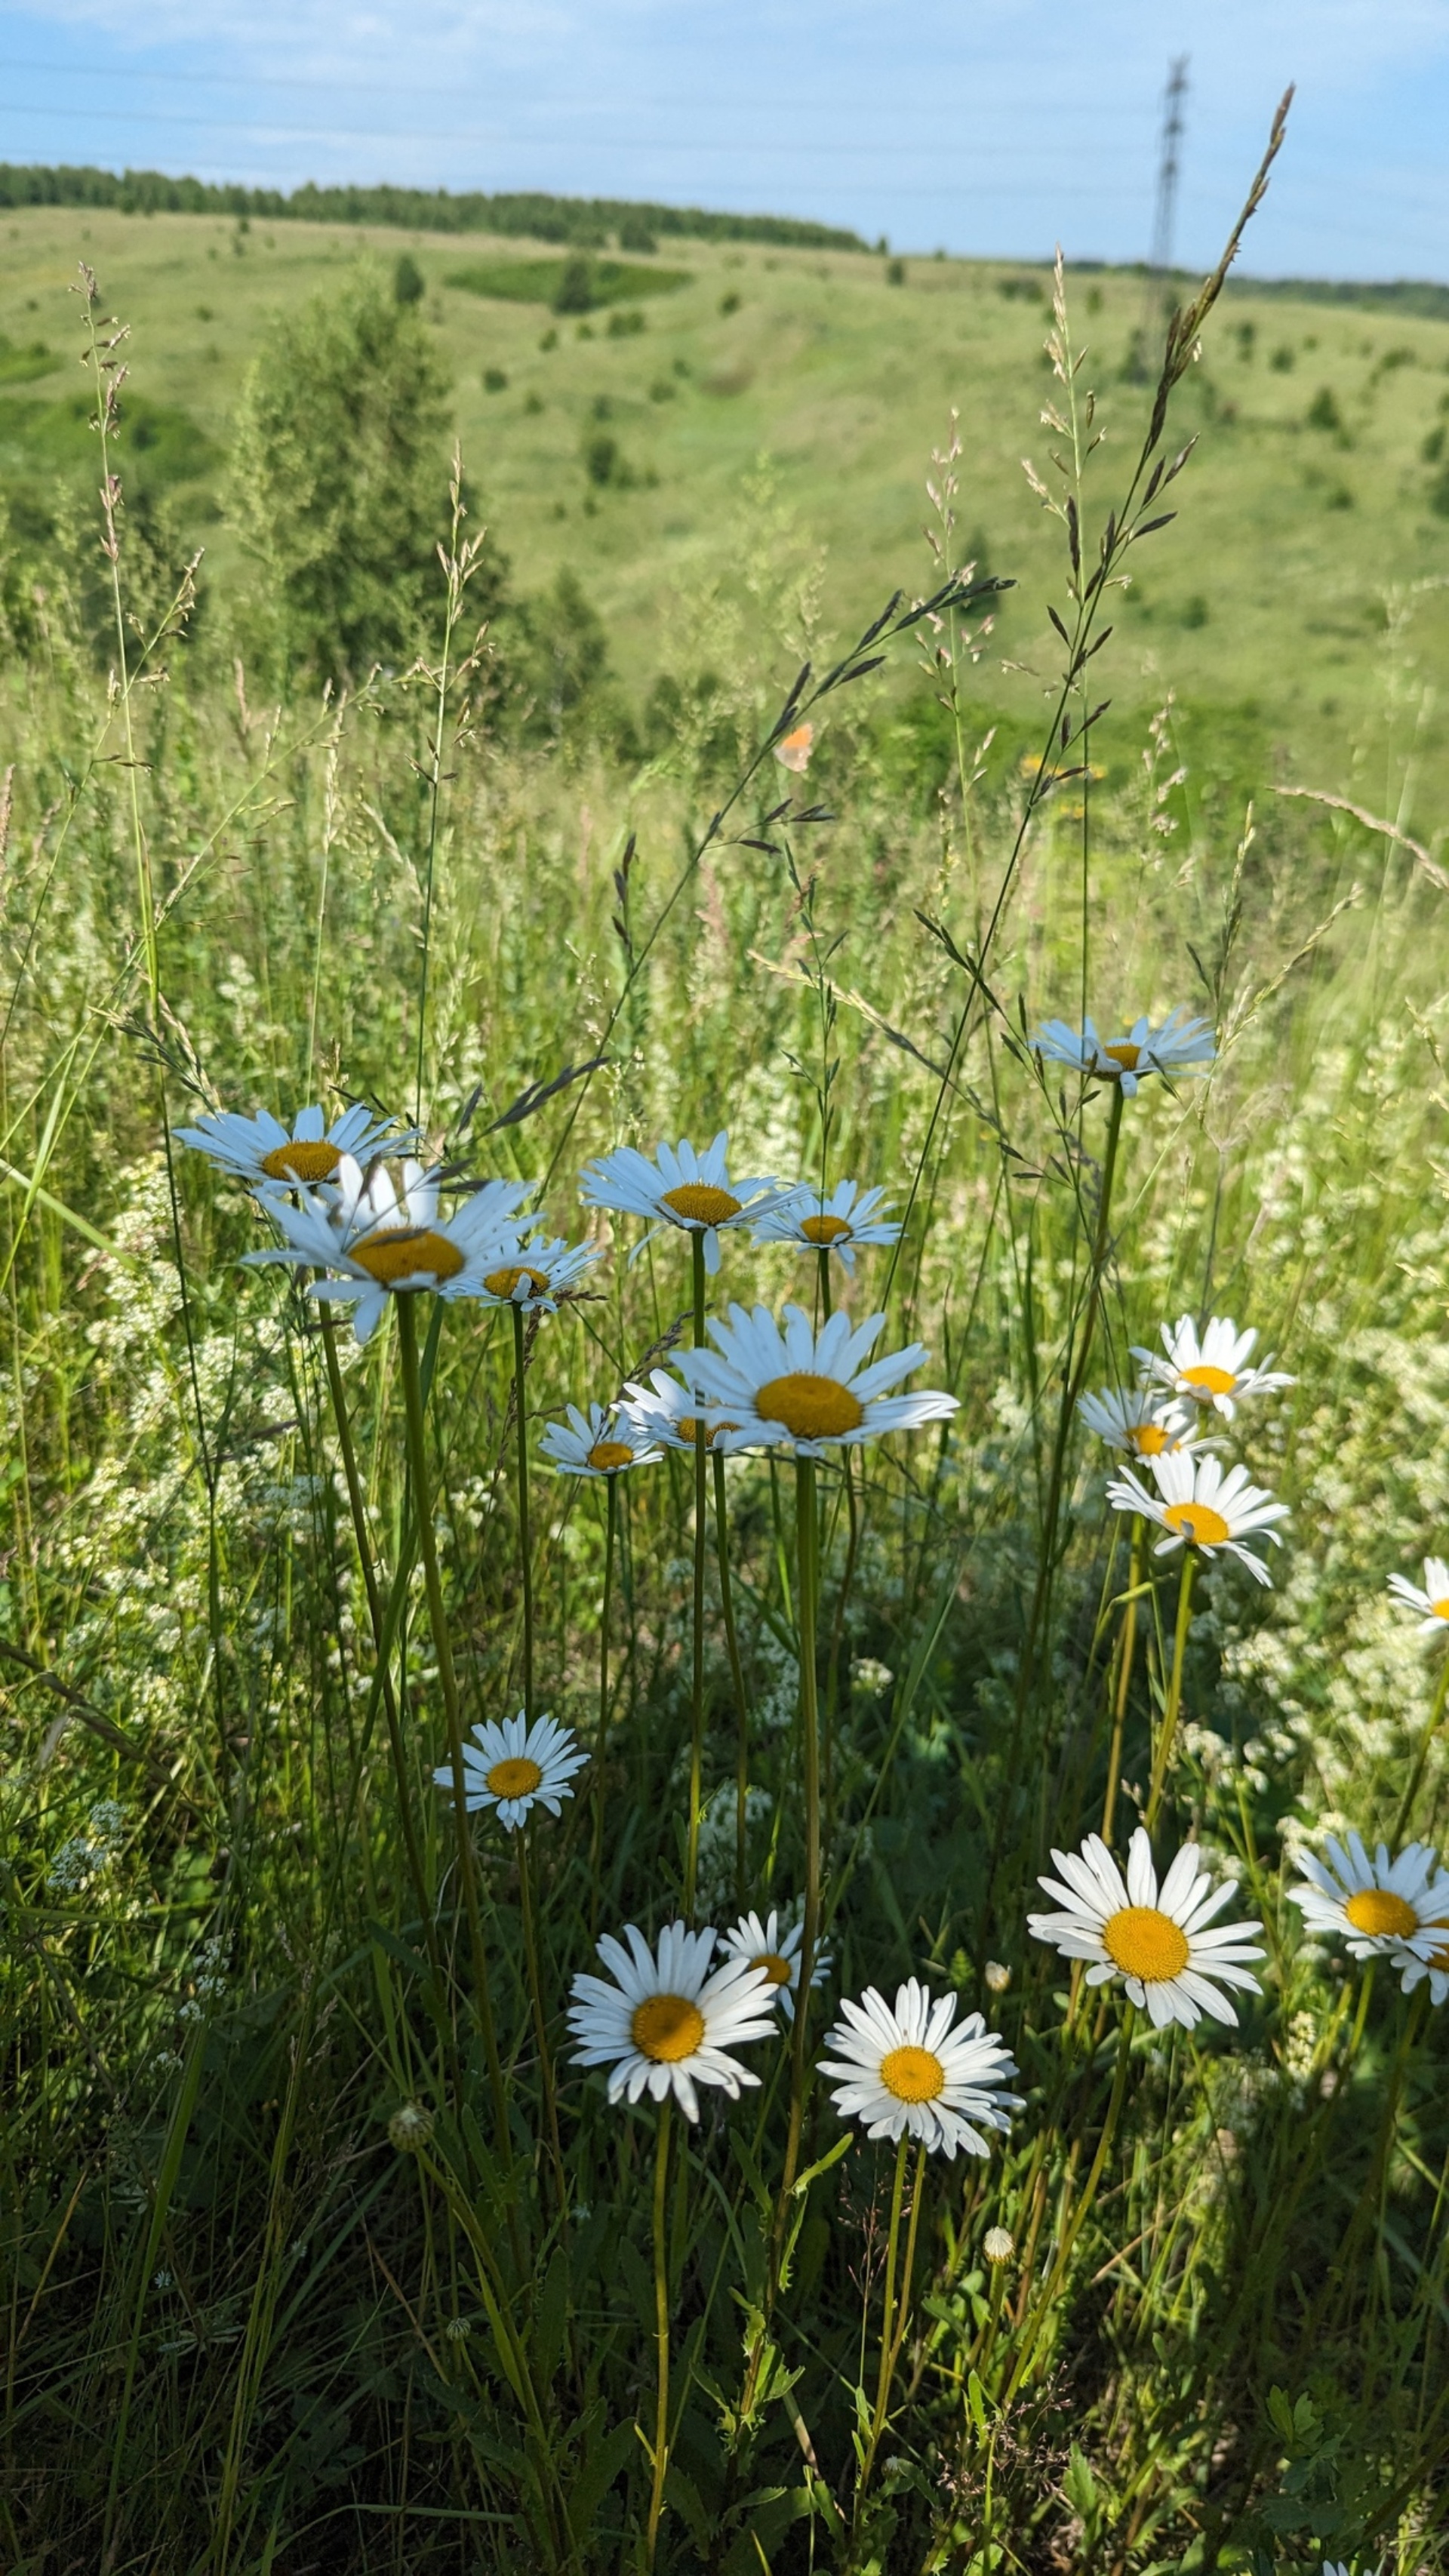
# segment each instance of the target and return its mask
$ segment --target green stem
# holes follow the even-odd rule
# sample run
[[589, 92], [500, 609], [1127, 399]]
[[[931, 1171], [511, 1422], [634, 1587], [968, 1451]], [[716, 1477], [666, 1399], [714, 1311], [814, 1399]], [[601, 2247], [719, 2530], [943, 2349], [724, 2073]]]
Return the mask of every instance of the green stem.
[[412, 1476], [415, 1518], [422, 1552], [428, 1608], [446, 1720], [452, 1778], [457, 1857], [473, 1961], [476, 2012], [484, 2043], [500, 2154], [507, 2157], [510, 2137], [505, 2090], [494, 2025], [471, 1828], [468, 1816], [459, 1695], [443, 1599], [434, 1523], [414, 1308], [411, 1293], [395, 1296], [410, 1472]]
[[891, 2204], [884, 2289], [877, 2396], [855, 2495], [852, 2528], [853, 2537], [858, 2534], [860, 2517], [886, 2417], [897, 2346], [894, 2309], [896, 2273], [906, 2166], [910, 2148], [910, 2133], [904, 2129], [898, 2141]]
[[1433, 1738], [1444, 1713], [1446, 1698], [1449, 1694], [1449, 1655], [1445, 1656], [1430, 1710], [1416, 1753], [1414, 1764], [1396, 1820], [1392, 1842], [1397, 1846], [1403, 1838], [1422, 1782]]
[[604, 1809], [604, 1775], [609, 1713], [609, 1629], [617, 1519], [617, 1476], [607, 1477], [605, 1571], [600, 1627], [599, 1715], [594, 1758], [593, 1802], [593, 1832], [591, 1862], [590, 1936], [592, 1943], [597, 1934]]
[[833, 1303], [829, 1248], [821, 1245], [817, 1255], [822, 1321], [829, 1321], [833, 1311]]
[[734, 1612], [727, 1538], [726, 1486], [723, 1457], [716, 1448], [712, 1453], [717, 1558], [726, 1641], [737, 1714], [736, 1902], [742, 1911], [746, 1901], [747, 1875], [747, 1810], [749, 1758], [749, 1715]]
[[1146, 1524], [1143, 1515], [1133, 1514], [1127, 1600], [1120, 1637], [1107, 1782], [1101, 1830], [1102, 1839], [1110, 1845], [1120, 1773], [1122, 1746], [1136, 1638], [1138, 1602]]
[[567, 2219], [568, 2191], [561, 2146], [553, 2069], [548, 2037], [531, 1874], [529, 1826], [525, 1823], [519, 1832], [520, 1899], [526, 1963], [536, 2041], [539, 2052], [541, 2087], [560, 2217]]
[[527, 1430], [525, 1395], [525, 1320], [523, 1307], [515, 1301], [512, 1305], [517, 1452], [517, 1479], [521, 1586], [523, 1621], [523, 1706], [526, 1719], [530, 1725], [535, 1715], [533, 1611], [529, 1506]]
[[[694, 1490], [693, 1634], [689, 1805], [683, 1907], [686, 1920], [694, 1911], [701, 1812], [704, 1711], [704, 1607], [706, 1552], [708, 1529], [707, 1494], [708, 1435], [701, 1408], [695, 1419]], [[704, 1346], [705, 1269], [703, 1229], [692, 1231], [694, 1332], [696, 1348]]]
[[1163, 1712], [1144, 1822], [1149, 1835], [1154, 1827], [1163, 1794], [1177, 1731], [1181, 1704], [1184, 1658], [1190, 1620], [1191, 1598], [1197, 1562], [1195, 1549], [1186, 1548], [1179, 1588], [1172, 1666], [1166, 1703]]
[[657, 2136], [653, 2204], [653, 2253], [654, 2257], [657, 2384], [653, 2476], [647, 2535], [646, 2566], [654, 2569], [668, 2460], [668, 2419], [670, 2356], [670, 2303], [666, 2236], [667, 2214], [667, 2184], [672, 2102], [668, 2095], [661, 2106]]
[[1130, 2064], [1130, 2051], [1135, 2012], [1130, 2002], [1125, 2007], [1119, 2036], [1117, 2065], [1107, 2114], [1091, 2169], [1082, 2192], [1064, 2223], [1061, 2240], [1050, 2272], [1027, 2320], [1023, 2342], [1007, 2389], [1005, 2403], [1009, 2407], [1028, 2372], [1044, 2327], [1061, 2287], [1073, 2249], [1095, 2199], [1120, 2116]]
[[806, 1854], [805, 1893], [796, 2016], [793, 2027], [790, 2119], [776, 2233], [778, 2242], [797, 2170], [809, 2067], [809, 2002], [819, 1927], [822, 1871], [818, 1699], [816, 1666], [819, 1570], [815, 1461], [801, 1456], [796, 1461], [796, 1527], [800, 1718]]

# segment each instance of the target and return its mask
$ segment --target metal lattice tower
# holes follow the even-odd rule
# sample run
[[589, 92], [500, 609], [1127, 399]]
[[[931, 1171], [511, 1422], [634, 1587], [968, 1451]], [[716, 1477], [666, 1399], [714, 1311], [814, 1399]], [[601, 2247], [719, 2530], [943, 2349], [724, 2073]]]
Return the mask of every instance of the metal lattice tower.
[[1146, 374], [1155, 366], [1170, 299], [1174, 228], [1188, 78], [1188, 56], [1180, 56], [1171, 61], [1165, 93], [1152, 243], [1138, 343], [1138, 374]]

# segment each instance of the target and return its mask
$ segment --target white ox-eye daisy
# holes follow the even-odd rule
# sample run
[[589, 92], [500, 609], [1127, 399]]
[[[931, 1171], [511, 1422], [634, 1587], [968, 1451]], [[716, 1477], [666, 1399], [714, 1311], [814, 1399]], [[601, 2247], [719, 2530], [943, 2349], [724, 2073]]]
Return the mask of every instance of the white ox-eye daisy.
[[482, 1279], [479, 1300], [486, 1305], [519, 1307], [526, 1312], [556, 1313], [559, 1299], [572, 1293], [589, 1270], [603, 1257], [601, 1247], [586, 1243], [571, 1247], [561, 1238], [505, 1243], [498, 1265]]
[[1248, 1364], [1258, 1337], [1256, 1327], [1239, 1331], [1231, 1318], [1212, 1316], [1200, 1337], [1192, 1315], [1183, 1314], [1174, 1326], [1161, 1326], [1162, 1354], [1134, 1345], [1132, 1355], [1142, 1364], [1144, 1385], [1160, 1386], [1177, 1399], [1214, 1409], [1229, 1421], [1239, 1401], [1297, 1383], [1291, 1375], [1271, 1369], [1271, 1356], [1259, 1367]]
[[1442, 1634], [1449, 1623], [1449, 1563], [1429, 1556], [1423, 1562], [1424, 1584], [1422, 1589], [1400, 1574], [1391, 1574], [1388, 1579], [1388, 1588], [1397, 1606], [1419, 1614], [1419, 1634]]
[[1120, 1083], [1124, 1095], [1132, 1097], [1146, 1076], [1205, 1075], [1215, 1061], [1215, 1043], [1211, 1025], [1179, 1004], [1155, 1029], [1147, 1015], [1139, 1017], [1125, 1037], [1104, 1041], [1090, 1017], [1080, 1032], [1058, 1018], [1047, 1022], [1035, 1032], [1030, 1044], [1037, 1054], [1103, 1083]]
[[912, 1977], [898, 1987], [893, 2009], [879, 1990], [867, 1989], [859, 2003], [842, 1999], [842, 2020], [826, 2034], [824, 2046], [838, 2053], [821, 2059], [820, 2071], [833, 2081], [832, 2101], [841, 2118], [859, 2117], [871, 2139], [910, 2137], [953, 2161], [958, 2147], [981, 2157], [990, 2152], [983, 2130], [1007, 2131], [1012, 2110], [1022, 2107], [1022, 2098], [1004, 2088], [1018, 2070], [1005, 2045], [974, 2012], [953, 2030], [957, 1999], [953, 1993], [933, 2000], [927, 1987]]
[[205, 1155], [216, 1168], [258, 1189], [312, 1187], [335, 1179], [344, 1155], [363, 1165], [382, 1147], [400, 1148], [416, 1131], [398, 1132], [396, 1122], [359, 1104], [348, 1109], [328, 1127], [323, 1109], [314, 1105], [298, 1111], [289, 1130], [265, 1110], [250, 1118], [231, 1111], [200, 1117], [195, 1126], [175, 1129], [176, 1140]]
[[1256, 1919], [1220, 1924], [1213, 1920], [1236, 1893], [1235, 1877], [1214, 1883], [1202, 1866], [1199, 1849], [1188, 1843], [1177, 1853], [1159, 1890], [1148, 1833], [1140, 1826], [1131, 1835], [1126, 1878], [1100, 1835], [1090, 1834], [1079, 1852], [1051, 1851], [1061, 1880], [1041, 1876], [1038, 1883], [1066, 1910], [1028, 1916], [1029, 1931], [1068, 1958], [1087, 1962], [1086, 1983], [1094, 1987], [1120, 1976], [1133, 2003], [1145, 2007], [1155, 2028], [1175, 2022], [1193, 2028], [1204, 2010], [1224, 2024], [1237, 2027], [1237, 2011], [1219, 1984], [1259, 1993], [1259, 1980], [1241, 1963], [1265, 1955], [1254, 1939], [1264, 1928]]
[[584, 1167], [579, 1187], [583, 1204], [640, 1216], [650, 1221], [650, 1230], [631, 1257], [635, 1259], [667, 1224], [703, 1237], [704, 1264], [710, 1276], [720, 1267], [719, 1232], [755, 1222], [768, 1209], [789, 1196], [770, 1176], [730, 1179], [727, 1161], [728, 1132], [721, 1131], [702, 1155], [684, 1138], [676, 1149], [661, 1141], [651, 1159], [633, 1147], [621, 1147]]
[[[536, 1804], [558, 1817], [563, 1799], [573, 1797], [572, 1779], [587, 1759], [573, 1734], [545, 1713], [530, 1723], [522, 1710], [513, 1719], [478, 1723], [462, 1746], [468, 1810], [496, 1809], [500, 1823], [511, 1832], [521, 1827]], [[434, 1769], [433, 1778], [437, 1786], [450, 1791], [455, 1787], [451, 1765]]]
[[1449, 1920], [1441, 1925], [1430, 1927], [1392, 1954], [1393, 1969], [1401, 1974], [1401, 1991], [1409, 1995], [1427, 1978], [1429, 1982], [1431, 2006], [1439, 2009], [1449, 1997]]
[[591, 1401], [587, 1413], [571, 1403], [567, 1406], [567, 1421], [547, 1424], [540, 1445], [540, 1455], [558, 1472], [594, 1479], [608, 1478], [636, 1466], [657, 1462], [663, 1453], [621, 1405], [606, 1407]]
[[296, 1200], [269, 1194], [266, 1207], [284, 1238], [281, 1245], [243, 1256], [248, 1264], [283, 1263], [299, 1269], [315, 1268], [333, 1274], [310, 1282], [307, 1293], [315, 1299], [354, 1302], [354, 1338], [364, 1344], [374, 1331], [391, 1295], [431, 1290], [446, 1300], [481, 1297], [486, 1276], [517, 1244], [516, 1211], [531, 1185], [491, 1182], [473, 1193], [445, 1220], [438, 1213], [439, 1178], [410, 1159], [404, 1163], [401, 1198], [386, 1168], [378, 1165], [367, 1179], [352, 1157], [344, 1156], [327, 1194], [301, 1189]]
[[1413, 1842], [1393, 1859], [1382, 1841], [1371, 1858], [1358, 1832], [1349, 1833], [1346, 1846], [1332, 1835], [1326, 1841], [1327, 1861], [1304, 1849], [1296, 1856], [1306, 1881], [1286, 1891], [1312, 1933], [1344, 1936], [1351, 1954], [1360, 1959], [1393, 1953], [1428, 1934], [1443, 1938], [1449, 1930], [1449, 1875], [1436, 1865], [1436, 1848]]
[[[721, 1935], [721, 1946], [726, 1955], [736, 1957], [765, 1972], [769, 1982], [771, 2002], [777, 2002], [786, 2021], [793, 2022], [800, 1978], [803, 1925], [799, 1920], [787, 1926], [778, 1909], [772, 1908], [765, 1919], [752, 1910]], [[810, 1981], [812, 1990], [823, 1984], [830, 1965], [829, 1954], [817, 1948]]]
[[1143, 1459], [1196, 1445], [1192, 1429], [1194, 1418], [1185, 1406], [1164, 1400], [1152, 1391], [1104, 1389], [1081, 1397], [1077, 1408], [1088, 1428], [1113, 1447]]
[[816, 1332], [803, 1308], [786, 1304], [784, 1332], [764, 1305], [750, 1312], [732, 1303], [727, 1325], [711, 1319], [708, 1328], [719, 1349], [683, 1352], [680, 1365], [705, 1399], [706, 1418], [725, 1450], [789, 1444], [800, 1456], [817, 1457], [836, 1445], [858, 1445], [886, 1433], [949, 1418], [958, 1408], [954, 1395], [930, 1390], [892, 1396], [887, 1391], [928, 1356], [919, 1343], [867, 1365], [867, 1357], [885, 1324], [880, 1314], [852, 1329], [848, 1316], [837, 1312]]
[[637, 2102], [646, 2089], [656, 2102], [672, 2092], [689, 2121], [698, 2119], [697, 2085], [718, 2087], [735, 2099], [743, 2086], [757, 2086], [761, 2078], [729, 2053], [734, 2048], [777, 2033], [767, 1974], [735, 1956], [712, 1968], [717, 1936], [712, 1926], [695, 1933], [677, 1921], [660, 1932], [656, 1955], [637, 1926], [626, 1925], [623, 1941], [602, 1935], [596, 1949], [615, 1982], [580, 1972], [573, 1981], [568, 2021], [579, 2066], [609, 2066], [608, 2100]]
[[[647, 1386], [633, 1380], [625, 1383], [620, 1408], [641, 1434], [665, 1447], [693, 1452], [703, 1403], [684, 1383], [662, 1370], [654, 1370]], [[726, 1432], [739, 1427], [730, 1423], [706, 1428], [706, 1447], [714, 1446]]]
[[806, 1186], [760, 1217], [755, 1226], [755, 1242], [788, 1242], [807, 1252], [837, 1254], [848, 1274], [854, 1274], [856, 1245], [892, 1245], [900, 1239], [902, 1226], [879, 1213], [887, 1198], [883, 1187], [863, 1189], [854, 1180], [844, 1180], [829, 1195]]
[[1263, 1587], [1272, 1582], [1264, 1562], [1242, 1542], [1260, 1531], [1274, 1544], [1282, 1544], [1273, 1523], [1287, 1516], [1289, 1508], [1250, 1482], [1246, 1468], [1238, 1463], [1225, 1470], [1219, 1458], [1202, 1450], [1177, 1449], [1150, 1458], [1147, 1462], [1158, 1490], [1149, 1494], [1130, 1472], [1107, 1482], [1107, 1499], [1114, 1508], [1149, 1518], [1166, 1532], [1153, 1551], [1160, 1556], [1182, 1545], [1210, 1558], [1221, 1552], [1235, 1556]]

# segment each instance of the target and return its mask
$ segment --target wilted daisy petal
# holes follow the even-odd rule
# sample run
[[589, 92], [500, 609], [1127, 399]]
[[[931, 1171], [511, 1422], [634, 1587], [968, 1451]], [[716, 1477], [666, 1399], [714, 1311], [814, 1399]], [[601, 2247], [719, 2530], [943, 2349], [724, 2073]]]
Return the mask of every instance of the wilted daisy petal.
[[1087, 1962], [1086, 1983], [1094, 1987], [1120, 1976], [1133, 2003], [1145, 2007], [1155, 2028], [1176, 2021], [1191, 2029], [1206, 2011], [1221, 2022], [1236, 2027], [1238, 2015], [1222, 1984], [1258, 1993], [1260, 1984], [1243, 1963], [1264, 1956], [1255, 1938], [1264, 1928], [1256, 1919], [1220, 1924], [1213, 1919], [1237, 1892], [1232, 1876], [1214, 1883], [1193, 1843], [1180, 1849], [1159, 1890], [1148, 1834], [1139, 1826], [1131, 1838], [1126, 1880], [1100, 1835], [1090, 1834], [1078, 1852], [1052, 1851], [1060, 1879], [1042, 1876], [1038, 1882], [1063, 1910], [1027, 1917], [1032, 1936], [1056, 1947], [1063, 1957]]

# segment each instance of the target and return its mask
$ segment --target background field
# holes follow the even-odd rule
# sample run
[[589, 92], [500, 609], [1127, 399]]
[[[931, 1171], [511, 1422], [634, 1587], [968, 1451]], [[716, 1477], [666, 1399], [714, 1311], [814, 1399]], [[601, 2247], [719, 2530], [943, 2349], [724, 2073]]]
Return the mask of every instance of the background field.
[[[567, 563], [605, 619], [614, 666], [633, 704], [681, 654], [710, 654], [711, 624], [764, 560], [815, 581], [827, 634], [862, 620], [896, 585], [927, 587], [923, 482], [956, 405], [963, 439], [961, 538], [1021, 583], [970, 686], [980, 707], [1035, 724], [1034, 668], [1051, 666], [1044, 612], [1051, 534], [1021, 472], [1023, 454], [1044, 465], [1046, 272], [948, 260], [906, 260], [900, 285], [874, 255], [671, 242], [652, 265], [689, 283], [578, 319], [467, 289], [460, 275], [537, 269], [543, 295], [558, 264], [540, 244], [329, 226], [34, 208], [8, 216], [0, 300], [0, 486], [33, 511], [54, 469], [91, 481], [76, 373], [77, 311], [65, 292], [81, 255], [99, 270], [104, 304], [133, 325], [131, 395], [159, 408], [120, 456], [127, 477], [170, 487], [180, 528], [207, 549], [206, 580], [221, 594], [237, 574], [233, 541], [214, 504], [241, 377], [269, 314], [296, 303], [365, 250], [414, 256], [426, 280], [426, 310], [452, 374], [457, 428], [482, 513], [523, 594], [541, 591]], [[1112, 676], [1118, 710], [1153, 708], [1173, 688], [1197, 769], [1349, 787], [1383, 802], [1386, 597], [1396, 600], [1391, 679], [1396, 752], [1418, 727], [1410, 802], [1448, 781], [1438, 725], [1417, 681], [1449, 644], [1449, 529], [1441, 445], [1449, 404], [1449, 315], [1259, 292], [1245, 285], [1220, 306], [1180, 405], [1183, 433], [1201, 432], [1183, 523], [1143, 552], [1121, 609]], [[1123, 455], [1141, 431], [1145, 391], [1122, 376], [1144, 308], [1141, 278], [1113, 272], [1074, 281], [1074, 321], [1108, 441]], [[600, 489], [585, 472], [584, 446], [601, 432], [617, 442], [616, 478]], [[48, 373], [26, 354], [37, 339], [55, 355]], [[643, 328], [610, 337], [631, 311]]]

